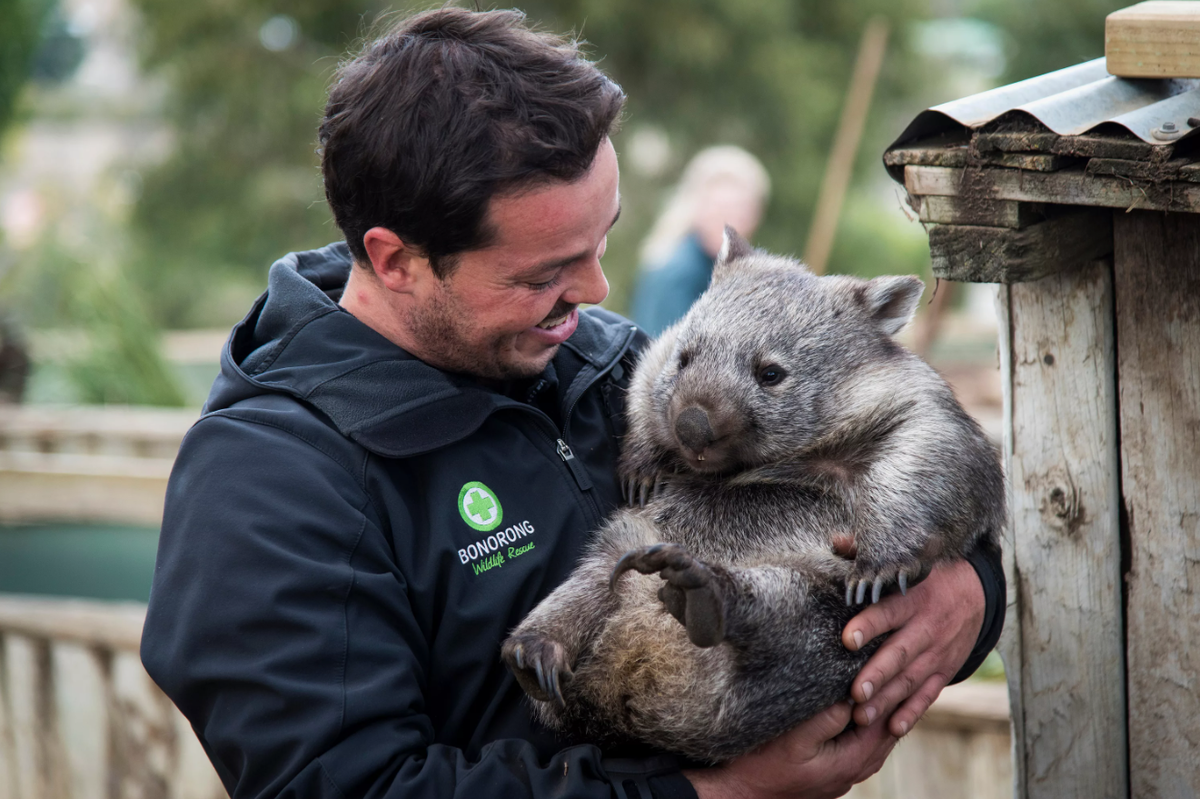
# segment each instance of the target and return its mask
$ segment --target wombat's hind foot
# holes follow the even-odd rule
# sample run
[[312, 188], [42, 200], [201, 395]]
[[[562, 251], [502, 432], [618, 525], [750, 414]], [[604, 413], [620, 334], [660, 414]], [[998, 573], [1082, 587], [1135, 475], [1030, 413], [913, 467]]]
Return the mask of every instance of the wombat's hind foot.
[[902, 595], [906, 595], [908, 587], [919, 583], [929, 572], [929, 566], [916, 560], [899, 565], [884, 566], [872, 568], [862, 563], [857, 563], [854, 571], [846, 582], [845, 602], [848, 606], [863, 604], [869, 588], [871, 604], [879, 602], [885, 588], [895, 585]]
[[561, 688], [574, 677], [565, 647], [557, 641], [535, 634], [526, 633], [510, 636], [502, 646], [502, 657], [524, 691], [536, 701], [554, 701], [560, 707], [566, 706]]
[[725, 611], [726, 593], [714, 569], [694, 558], [677, 544], [661, 543], [628, 551], [617, 563], [610, 578], [610, 588], [615, 589], [618, 580], [625, 572], [632, 569], [644, 574], [657, 573], [666, 582], [659, 592], [659, 596], [669, 613], [683, 624], [692, 643], [701, 647], [712, 647], [724, 640], [726, 615]]

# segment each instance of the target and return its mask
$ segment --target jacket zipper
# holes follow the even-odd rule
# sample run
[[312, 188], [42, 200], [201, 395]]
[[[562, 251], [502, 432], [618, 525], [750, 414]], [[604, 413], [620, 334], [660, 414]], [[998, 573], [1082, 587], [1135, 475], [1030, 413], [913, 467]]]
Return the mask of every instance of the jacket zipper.
[[585, 469], [576, 459], [569, 445], [561, 438], [557, 438], [557, 453], [571, 472], [577, 484], [581, 490], [587, 491], [594, 487]]
[[548, 436], [555, 447], [556, 453], [574, 480], [594, 525], [599, 524], [603, 517], [593, 492], [593, 484], [584, 466], [576, 458], [567, 441], [571, 415], [580, 398], [592, 387], [623, 357], [633, 341], [632, 327], [630, 332], [618, 353], [612, 358], [609, 368], [601, 370], [579, 390], [569, 406], [563, 421], [563, 429], [561, 433], [548, 416], [540, 410], [531, 406], [519, 403], [510, 406], [532, 414], [539, 418], [552, 433]]

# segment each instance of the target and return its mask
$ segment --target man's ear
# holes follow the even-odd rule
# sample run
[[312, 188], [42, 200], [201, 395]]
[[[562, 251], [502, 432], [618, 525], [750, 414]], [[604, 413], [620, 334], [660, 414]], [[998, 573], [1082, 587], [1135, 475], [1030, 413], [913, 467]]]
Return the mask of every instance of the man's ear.
[[363, 243], [370, 260], [369, 266], [385, 288], [395, 292], [404, 293], [411, 292], [416, 283], [434, 275], [427, 259], [418, 249], [408, 245], [391, 230], [383, 227], [375, 227], [368, 230], [363, 237]]
[[885, 335], [894, 335], [906, 326], [915, 313], [920, 298], [924, 290], [924, 283], [916, 276], [885, 276], [869, 280], [863, 288], [861, 296], [868, 315]]
[[726, 265], [730, 263], [746, 257], [752, 254], [753, 248], [731, 225], [725, 225], [723, 241], [714, 261], [714, 278], [724, 272]]

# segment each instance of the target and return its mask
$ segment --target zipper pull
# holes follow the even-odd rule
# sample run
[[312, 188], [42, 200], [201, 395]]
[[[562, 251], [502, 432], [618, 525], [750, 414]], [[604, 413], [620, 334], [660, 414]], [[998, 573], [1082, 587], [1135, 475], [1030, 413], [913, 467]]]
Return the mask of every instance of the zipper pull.
[[575, 457], [570, 447], [562, 438], [557, 440], [557, 452], [559, 456], [568, 467], [581, 490], [590, 490], [593, 486], [585, 468]]

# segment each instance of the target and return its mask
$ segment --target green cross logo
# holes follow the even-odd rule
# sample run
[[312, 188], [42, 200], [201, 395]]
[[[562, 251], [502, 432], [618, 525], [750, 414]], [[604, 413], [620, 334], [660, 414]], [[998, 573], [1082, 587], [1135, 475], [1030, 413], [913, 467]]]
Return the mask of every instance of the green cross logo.
[[472, 481], [465, 484], [461, 489], [458, 500], [458, 508], [463, 519], [471, 528], [484, 532], [491, 531], [501, 524], [503, 511], [499, 499], [484, 483]]

